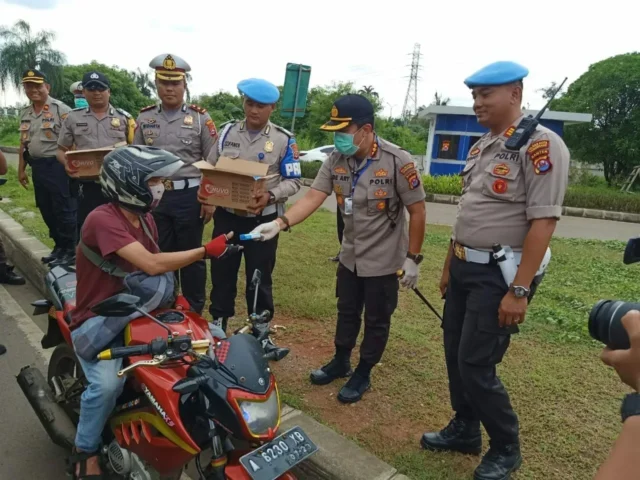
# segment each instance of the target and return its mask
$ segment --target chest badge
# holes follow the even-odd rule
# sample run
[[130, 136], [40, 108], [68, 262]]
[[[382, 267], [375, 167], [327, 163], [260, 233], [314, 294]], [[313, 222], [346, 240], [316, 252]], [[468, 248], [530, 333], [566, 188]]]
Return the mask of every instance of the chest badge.
[[492, 188], [495, 193], [499, 194], [503, 194], [507, 192], [508, 188], [507, 182], [503, 179], [496, 179], [493, 184]]
[[388, 194], [387, 193], [386, 191], [382, 189], [379, 189], [374, 193], [375, 197], [380, 198], [384, 197]]
[[146, 144], [148, 145], [152, 145], [154, 142], [153, 138], [149, 137], [147, 137], [146, 140]]
[[377, 201], [376, 207], [378, 211], [383, 211], [385, 210], [386, 202], [384, 201], [379, 201], [378, 203]]
[[45, 119], [52, 119], [54, 118], [53, 113], [49, 112], [48, 112], [43, 115], [44, 120]]
[[342, 166], [338, 166], [334, 168], [334, 172], [337, 174], [341, 174], [343, 175], [347, 174], [347, 169]]
[[379, 178], [383, 177], [387, 177], [388, 173], [387, 170], [385, 170], [381, 168], [381, 169], [375, 171], [375, 177]]
[[117, 118], [112, 118], [111, 121], [111, 126], [114, 128], [119, 128], [120, 126], [120, 120]]
[[273, 151], [274, 145], [272, 141], [266, 141], [264, 148], [264, 151], [268, 153], [270, 153]]
[[501, 163], [501, 164], [496, 165], [493, 170], [493, 174], [499, 176], [505, 176], [509, 174], [510, 170], [509, 166], [505, 163]]
[[263, 160], [265, 158], [265, 154], [262, 152], [261, 151], [258, 155], [258, 159], [261, 160]]
[[150, 118], [146, 120], [146, 123], [150, 124], [154, 124], [156, 123], [156, 119], [154, 118]]
[[183, 121], [185, 125], [193, 125], [193, 120], [194, 122], [193, 116], [189, 115], [188, 115], [186, 116], [185, 116]]

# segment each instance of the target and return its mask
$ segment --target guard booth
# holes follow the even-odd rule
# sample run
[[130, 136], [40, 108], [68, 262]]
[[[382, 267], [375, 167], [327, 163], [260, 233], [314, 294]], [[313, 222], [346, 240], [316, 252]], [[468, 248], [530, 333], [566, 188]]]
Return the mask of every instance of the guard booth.
[[[463, 169], [469, 149], [489, 130], [479, 124], [471, 107], [466, 107], [431, 105], [420, 113], [420, 117], [431, 119], [428, 138], [424, 172], [434, 176], [457, 174]], [[546, 110], [539, 123], [563, 137], [565, 125], [591, 122], [592, 118], [591, 114], [552, 111]], [[523, 114], [535, 116], [538, 112], [534, 110], [526, 110]]]

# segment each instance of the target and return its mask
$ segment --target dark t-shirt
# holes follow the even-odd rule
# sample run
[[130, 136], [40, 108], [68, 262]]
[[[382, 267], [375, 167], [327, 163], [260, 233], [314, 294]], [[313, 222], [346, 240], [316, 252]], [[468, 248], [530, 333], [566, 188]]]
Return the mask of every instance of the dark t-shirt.
[[[114, 253], [120, 249], [137, 241], [153, 254], [158, 252], [157, 247], [145, 233], [141, 226], [137, 228], [128, 220], [117, 206], [111, 203], [99, 207], [92, 211], [85, 220], [82, 231], [82, 240], [87, 246], [106, 259], [114, 263], [123, 270], [130, 273], [138, 269]], [[114, 295], [123, 290], [123, 279], [108, 274], [102, 271], [84, 256], [82, 250], [78, 247], [76, 262], [77, 287], [76, 294], [76, 307], [72, 313], [71, 330], [75, 329], [86, 320], [96, 315], [89, 308], [105, 299]], [[144, 219], [156, 243], [158, 239], [158, 233], [156, 225], [151, 214], [147, 214]]]

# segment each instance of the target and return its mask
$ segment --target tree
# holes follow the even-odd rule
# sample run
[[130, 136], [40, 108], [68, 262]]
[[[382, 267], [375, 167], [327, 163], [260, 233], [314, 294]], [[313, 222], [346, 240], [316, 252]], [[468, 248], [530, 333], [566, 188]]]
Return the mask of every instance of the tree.
[[61, 67], [66, 61], [64, 54], [52, 48], [51, 44], [55, 38], [55, 33], [50, 31], [40, 31], [34, 34], [26, 21], [20, 20], [10, 28], [0, 26], [0, 89], [4, 90], [8, 83], [19, 89], [24, 71], [29, 69], [36, 68], [44, 73], [52, 85], [58, 84], [61, 79]]
[[615, 56], [591, 65], [586, 73], [570, 85], [565, 95], [553, 101], [551, 107], [556, 110], [591, 113], [593, 118], [591, 123], [567, 126], [565, 138], [574, 156], [587, 163], [603, 163], [605, 179], [610, 185], [618, 177], [629, 174], [634, 166], [640, 164], [640, 100], [640, 53], [635, 52]]
[[148, 73], [142, 72], [139, 67], [137, 70], [138, 71], [130, 72], [136, 86], [145, 97], [149, 98], [153, 98], [156, 93], [156, 86], [154, 80], [150, 77]]
[[[535, 90], [538, 92], [542, 92], [542, 98], [545, 100], [549, 100], [554, 94], [558, 89], [559, 85], [554, 81], [547, 87], [542, 88]], [[556, 99], [561, 98], [564, 93], [560, 90], [556, 95]]]
[[450, 102], [450, 98], [443, 98], [441, 94], [440, 94], [436, 91], [434, 95], [434, 99], [432, 103], [432, 105], [439, 105], [446, 106]]
[[73, 95], [69, 90], [70, 85], [77, 81], [81, 81], [84, 74], [90, 71], [95, 70], [101, 72], [109, 78], [111, 85], [111, 103], [116, 107], [122, 108], [133, 116], [136, 117], [141, 108], [142, 108], [154, 102], [142, 93], [137, 86], [132, 73], [118, 67], [110, 67], [93, 61], [92, 63], [80, 65], [67, 65], [62, 68], [62, 81], [52, 86], [51, 95], [69, 105], [73, 107], [74, 103]]
[[363, 86], [363, 88], [358, 91], [359, 94], [364, 95], [370, 97], [374, 97], [379, 98], [379, 95], [375, 90], [373, 86]]

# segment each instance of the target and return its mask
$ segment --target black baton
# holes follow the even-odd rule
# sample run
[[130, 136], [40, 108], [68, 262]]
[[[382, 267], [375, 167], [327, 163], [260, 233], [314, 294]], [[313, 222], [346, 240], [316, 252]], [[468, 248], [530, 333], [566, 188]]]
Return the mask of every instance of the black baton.
[[[435, 309], [432, 305], [426, 298], [418, 289], [414, 287], [412, 289], [420, 299], [421, 299], [440, 321], [443, 321], [443, 318], [441, 316]], [[398, 278], [402, 278], [404, 275], [404, 271], [400, 269], [397, 273]]]

